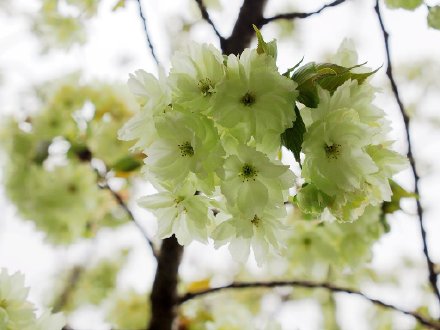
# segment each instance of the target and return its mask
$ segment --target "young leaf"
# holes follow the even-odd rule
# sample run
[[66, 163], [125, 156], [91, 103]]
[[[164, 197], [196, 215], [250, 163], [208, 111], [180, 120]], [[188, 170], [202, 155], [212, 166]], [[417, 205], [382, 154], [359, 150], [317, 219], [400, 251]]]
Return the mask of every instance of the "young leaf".
[[273, 57], [275, 60], [277, 57], [277, 48], [276, 41], [275, 39], [268, 43], [265, 42], [261, 33], [259, 29], [254, 25], [253, 24], [253, 29], [255, 30], [258, 42], [257, 46], [257, 50], [256, 48], [258, 54], [262, 54], [264, 53], [268, 55]]
[[120, 172], [130, 172], [135, 170], [141, 166], [143, 162], [139, 160], [132, 156], [128, 156], [123, 158], [122, 158], [115, 162], [111, 167], [114, 170]]
[[306, 130], [306, 129], [298, 108], [295, 105], [294, 110], [296, 114], [296, 119], [292, 127], [287, 129], [281, 136], [281, 140], [283, 145], [293, 153], [296, 161], [301, 165], [300, 160], [300, 156], [301, 148], [303, 141], [303, 136]]
[[401, 199], [404, 198], [417, 198], [417, 195], [415, 193], [409, 192], [402, 187], [394, 181], [390, 180], [390, 185], [393, 195], [392, 193], [391, 201], [387, 202], [384, 202], [382, 206], [382, 210], [384, 214], [388, 214], [392, 213], [401, 209], [400, 204]]
[[317, 90], [317, 85], [325, 89], [332, 93], [347, 80], [352, 79], [356, 79], [360, 85], [370, 76], [379, 70], [377, 69], [371, 72], [361, 73], [354, 73], [350, 71], [355, 68], [363, 65], [363, 64], [348, 68], [330, 63], [317, 64], [312, 62], [301, 67], [293, 74], [292, 79], [299, 84], [297, 88], [299, 91], [298, 101], [308, 107], [314, 108], [318, 105], [319, 101]]
[[124, 8], [126, 4], [126, 0], [118, 0], [116, 4], [112, 7], [112, 11], [115, 11], [121, 8]]
[[429, 10], [427, 18], [428, 26], [435, 29], [440, 30], [440, 5], [437, 6], [429, 7]]
[[284, 74], [283, 72], [283, 76], [290, 78], [291, 78], [291, 73], [295, 71], [303, 61], [304, 60], [304, 56], [299, 62], [292, 67], [288, 69]]

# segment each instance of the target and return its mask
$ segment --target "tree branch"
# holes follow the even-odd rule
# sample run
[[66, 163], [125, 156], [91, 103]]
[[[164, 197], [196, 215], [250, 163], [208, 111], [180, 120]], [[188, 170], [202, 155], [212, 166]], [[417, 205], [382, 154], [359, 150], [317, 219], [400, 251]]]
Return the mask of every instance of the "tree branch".
[[417, 213], [419, 221], [419, 225], [423, 244], [423, 252], [426, 260], [429, 273], [429, 281], [433, 291], [439, 303], [440, 303], [440, 293], [437, 284], [437, 275], [434, 269], [434, 264], [430, 257], [427, 242], [426, 231], [424, 226], [423, 211], [420, 200], [419, 185], [419, 176], [416, 167], [415, 159], [413, 155], [410, 131], [410, 119], [406, 112], [398, 90], [396, 82], [394, 78], [390, 53], [389, 38], [389, 34], [386, 30], [383, 21], [378, 0], [377, 0], [374, 8], [378, 18], [381, 30], [383, 35], [386, 54], [387, 68], [386, 73], [389, 79], [394, 97], [398, 105], [404, 122], [407, 142], [408, 147], [407, 156], [409, 160], [414, 179], [414, 191], [417, 197], [416, 198]]
[[230, 289], [255, 288], [293, 287], [312, 288], [320, 288], [339, 293], [339, 292], [351, 294], [359, 296], [367, 300], [376, 305], [399, 312], [400, 313], [411, 316], [423, 325], [433, 329], [440, 329], [440, 323], [425, 317], [417, 312], [408, 311], [391, 304], [386, 303], [380, 300], [372, 298], [359, 291], [334, 285], [330, 283], [324, 282], [300, 281], [272, 281], [270, 282], [235, 282], [227, 286], [212, 288], [194, 293], [188, 293], [179, 298], [179, 304], [185, 303], [186, 301], [219, 291]]
[[207, 10], [202, 0], [195, 0], [201, 12], [202, 18], [207, 21], [209, 25], [211, 25], [212, 28], [219, 39], [221, 44], [224, 40], [224, 38], [217, 29], [215, 25], [211, 19]]
[[154, 257], [158, 260], [158, 254], [154, 245], [154, 244], [149, 237], [148, 233], [145, 230], [136, 220], [133, 214], [124, 201], [120, 195], [109, 186], [107, 182], [106, 182], [100, 186], [103, 189], [105, 189], [109, 191], [116, 201], [125, 212], [128, 216], [131, 221], [135, 224], [150, 247]]
[[267, 0], [245, 0], [240, 10], [238, 18], [234, 26], [231, 36], [226, 39], [221, 40], [221, 47], [225, 55], [234, 54], [238, 54], [242, 52], [244, 48], [249, 45], [255, 33], [251, 24], [256, 24], [263, 19], [263, 11], [266, 4]]
[[[126, 204], [121, 196], [109, 186], [106, 177], [108, 173], [108, 168], [106, 164], [104, 164], [105, 170], [101, 172], [95, 168], [98, 178], [98, 180], [102, 180], [102, 182], [98, 182], [98, 186], [102, 189], [105, 189], [109, 191], [116, 201], [125, 212], [128, 216], [130, 220], [134, 223], [141, 233], [147, 242], [150, 247], [152, 251], [153, 256], [157, 259], [157, 252], [153, 243], [150, 239], [148, 234], [145, 230], [136, 220], [133, 214]], [[93, 160], [93, 154], [87, 147], [78, 151], [76, 155], [80, 161], [87, 162], [91, 163], [92, 158]]]
[[260, 27], [270, 22], [281, 19], [295, 19], [299, 18], [301, 19], [309, 17], [320, 13], [324, 10], [331, 7], [334, 7], [341, 4], [345, 2], [347, 0], [337, 0], [323, 6], [317, 10], [312, 12], [307, 13], [303, 13], [299, 12], [291, 13], [280, 14], [270, 17], [266, 18], [262, 18], [261, 21], [259, 21], [257, 26]]
[[67, 284], [64, 289], [55, 302], [53, 308], [53, 312], [55, 313], [60, 311], [65, 307], [69, 300], [74, 290], [75, 290], [79, 280], [84, 271], [84, 267], [76, 266], [75, 266], [72, 270], [68, 277]]
[[158, 258], [158, 263], [150, 299], [152, 311], [152, 316], [148, 330], [171, 330], [176, 316], [176, 311], [178, 304], [177, 288], [178, 278], [178, 269], [183, 253], [183, 247], [179, 245], [176, 238], [173, 236], [164, 240], [161, 247], [161, 252]]
[[151, 52], [151, 54], [153, 58], [158, 66], [160, 65], [160, 63], [155, 53], [155, 51], [148, 31], [146, 19], [143, 13], [142, 4], [141, 5], [141, 0], [136, 0], [136, 1], [138, 5], [138, 9], [139, 15], [142, 21], [145, 35], [147, 44]]

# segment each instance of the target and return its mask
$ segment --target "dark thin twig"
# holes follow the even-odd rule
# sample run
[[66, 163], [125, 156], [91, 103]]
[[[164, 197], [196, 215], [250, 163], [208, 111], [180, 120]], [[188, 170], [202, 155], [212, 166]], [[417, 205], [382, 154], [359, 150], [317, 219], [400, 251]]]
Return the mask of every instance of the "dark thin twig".
[[220, 42], [223, 42], [224, 38], [217, 29], [215, 25], [211, 19], [207, 10], [202, 0], [195, 0], [201, 12], [202, 18], [207, 21], [208, 24], [211, 25], [211, 26], [218, 38], [219, 38]]
[[351, 294], [359, 296], [367, 300], [376, 305], [402, 313], [413, 317], [422, 324], [433, 329], [440, 330], [440, 323], [430, 319], [416, 312], [408, 311], [391, 304], [386, 303], [380, 300], [372, 298], [359, 291], [347, 288], [341, 287], [325, 282], [297, 281], [272, 281], [270, 282], [236, 282], [226, 286], [214, 288], [212, 288], [194, 293], [187, 293], [179, 299], [179, 303], [181, 304], [189, 300], [205, 295], [219, 291], [230, 289], [253, 288], [263, 288], [286, 287], [318, 288], [329, 290], [332, 292], [339, 292]]
[[128, 207], [127, 205], [120, 195], [115, 191], [106, 183], [99, 185], [103, 189], [107, 189], [111, 194], [120, 206], [125, 211], [129, 218], [137, 227], [151, 248], [153, 254], [156, 259], [158, 258], [158, 254], [153, 243], [149, 237], [148, 233], [145, 230], [136, 220], [133, 213], [131, 211]]
[[423, 219], [423, 210], [420, 202], [419, 183], [419, 176], [416, 167], [416, 165], [412, 150], [412, 146], [410, 132], [410, 119], [406, 112], [397, 87], [393, 74], [389, 43], [389, 35], [385, 28], [379, 6], [379, 1], [376, 0], [375, 9], [380, 25], [384, 40], [386, 54], [387, 68], [386, 73], [389, 79], [394, 97], [397, 103], [404, 121], [407, 143], [408, 147], [407, 156], [409, 160], [414, 179], [414, 187], [416, 198], [417, 213], [419, 221], [420, 229], [423, 245], [423, 251], [427, 263], [429, 274], [429, 281], [433, 291], [440, 304], [440, 293], [437, 284], [437, 275], [434, 269], [434, 264], [431, 259], [428, 250], [426, 232]]
[[53, 307], [53, 311], [55, 312], [59, 312], [60, 311], [65, 307], [68, 302], [78, 283], [80, 278], [84, 271], [84, 267], [77, 266], [75, 267], [74, 267], [69, 275], [66, 286], [61, 294], [55, 302]]
[[143, 13], [142, 4], [141, 5], [141, 0], [136, 0], [137, 4], [138, 2], [138, 7], [139, 15], [142, 21], [146, 38], [147, 44], [155, 61], [158, 66], [160, 65], [160, 63], [155, 53], [155, 51], [148, 31], [146, 19]]
[[331, 7], [334, 7], [341, 4], [345, 2], [347, 0], [337, 0], [323, 6], [317, 10], [312, 12], [306, 13], [302, 13], [298, 12], [292, 13], [279, 14], [271, 17], [265, 18], [262, 19], [259, 25], [260, 26], [262, 26], [270, 22], [281, 19], [297, 19], [297, 18], [301, 19], [309, 17], [320, 13], [324, 10]]
[[[136, 220], [133, 214], [124, 201], [120, 195], [109, 186], [107, 180], [108, 168], [106, 164], [104, 164], [104, 169], [93, 168], [97, 174], [98, 182], [98, 187], [102, 189], [107, 189], [111, 194], [119, 205], [124, 209], [129, 218], [138, 228], [150, 247], [155, 258], [157, 259], [158, 255], [153, 243], [150, 239], [149, 236], [145, 230]], [[78, 151], [76, 155], [80, 161], [87, 162], [91, 163], [93, 156], [92, 152], [87, 148]]]

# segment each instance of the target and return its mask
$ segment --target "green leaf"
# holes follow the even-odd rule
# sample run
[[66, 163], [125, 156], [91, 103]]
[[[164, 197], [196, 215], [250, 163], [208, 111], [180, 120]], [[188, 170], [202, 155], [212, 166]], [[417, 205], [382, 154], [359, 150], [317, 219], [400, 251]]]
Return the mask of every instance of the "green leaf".
[[402, 187], [394, 181], [393, 180], [389, 180], [390, 185], [392, 192], [391, 202], [384, 202], [382, 206], [382, 210], [384, 214], [388, 214], [393, 213], [401, 209], [400, 203], [401, 199], [406, 198], [417, 198], [416, 194], [412, 192], [409, 192]]
[[126, 4], [126, 0], [118, 0], [116, 4], [112, 7], [112, 11], [115, 11], [121, 8], [124, 8]]
[[298, 68], [301, 63], [303, 62], [304, 58], [304, 56], [299, 62], [292, 67], [288, 69], [284, 74], [283, 72], [283, 76], [290, 78], [291, 78], [291, 73]]
[[264, 53], [268, 55], [273, 57], [275, 60], [277, 57], [277, 48], [276, 41], [275, 39], [268, 43], [265, 42], [261, 33], [259, 29], [254, 25], [252, 25], [254, 30], [255, 30], [258, 42], [257, 46], [257, 50], [256, 48], [258, 54], [262, 54]]
[[135, 170], [141, 166], [143, 162], [139, 160], [132, 156], [128, 156], [123, 158], [122, 158], [114, 163], [111, 167], [113, 170], [123, 172], [130, 172]]
[[368, 77], [377, 72], [379, 68], [371, 72], [361, 73], [354, 73], [349, 70], [356, 68], [361, 66], [365, 64], [358, 65], [350, 68], [347, 68], [333, 64], [322, 64], [326, 67], [318, 70], [323, 73], [325, 68], [326, 72], [330, 72], [330, 70], [336, 74], [322, 75], [322, 78], [319, 78], [317, 82], [321, 87], [331, 92], [332, 93], [340, 86], [346, 81], [350, 79], [353, 80], [357, 80], [359, 84], [362, 84]]
[[413, 10], [417, 8], [422, 4], [423, 4], [423, 0], [385, 0], [385, 3], [388, 8], [392, 9], [396, 9], [401, 8], [407, 10]]
[[440, 4], [439, 6], [429, 7], [429, 10], [427, 18], [428, 26], [435, 29], [440, 30]]
[[298, 101], [308, 107], [312, 108], [317, 107], [319, 100], [317, 89], [317, 85], [327, 90], [332, 93], [348, 79], [357, 80], [360, 85], [371, 75], [378, 71], [378, 69], [371, 72], [361, 73], [354, 73], [350, 71], [353, 69], [362, 66], [363, 64], [348, 68], [330, 63], [325, 63], [317, 64], [314, 62], [306, 64], [298, 69], [293, 75], [292, 78], [298, 84], [297, 88], [299, 92]]
[[292, 152], [294, 156], [296, 161], [301, 165], [300, 160], [300, 156], [301, 148], [303, 141], [303, 136], [306, 130], [305, 126], [298, 108], [295, 105], [294, 110], [296, 114], [296, 119], [292, 127], [287, 129], [281, 136], [281, 141], [284, 146]]

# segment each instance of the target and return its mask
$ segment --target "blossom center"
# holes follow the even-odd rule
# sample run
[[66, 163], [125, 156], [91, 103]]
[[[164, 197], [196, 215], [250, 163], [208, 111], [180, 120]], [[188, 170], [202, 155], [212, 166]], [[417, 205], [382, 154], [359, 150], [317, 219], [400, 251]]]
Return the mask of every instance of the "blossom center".
[[341, 145], [339, 144], [333, 144], [331, 145], [325, 145], [324, 148], [327, 158], [332, 159], [336, 159], [339, 157]]
[[174, 199], [175, 205], [176, 203], [175, 207], [177, 207], [178, 204], [182, 202], [185, 198], [182, 196], [178, 196]]
[[190, 143], [190, 142], [187, 141], [182, 144], [179, 144], [178, 146], [180, 150], [181, 154], [181, 156], [185, 157], [186, 156], [190, 156], [190, 157], [194, 155], [194, 150]]
[[303, 239], [303, 244], [307, 247], [309, 247], [310, 246], [312, 242], [311, 238], [307, 237]]
[[253, 179], [255, 182], [255, 177], [256, 177], [258, 172], [257, 172], [256, 168], [253, 165], [246, 163], [242, 166], [241, 173], [240, 171], [239, 175], [243, 180], [249, 181], [251, 179]]
[[78, 190], [78, 188], [74, 183], [70, 183], [67, 187], [68, 192], [72, 194], [75, 194]]
[[205, 78], [200, 80], [199, 79], [198, 86], [199, 89], [203, 95], [204, 96], [209, 96], [213, 94], [213, 86], [212, 82], [209, 78]]
[[248, 107], [253, 105], [255, 102], [255, 97], [252, 93], [248, 92], [247, 91], [240, 100], [243, 105], [248, 106]]
[[254, 226], [258, 227], [261, 219], [255, 214], [251, 221], [251, 222]]

